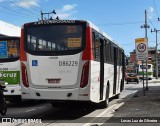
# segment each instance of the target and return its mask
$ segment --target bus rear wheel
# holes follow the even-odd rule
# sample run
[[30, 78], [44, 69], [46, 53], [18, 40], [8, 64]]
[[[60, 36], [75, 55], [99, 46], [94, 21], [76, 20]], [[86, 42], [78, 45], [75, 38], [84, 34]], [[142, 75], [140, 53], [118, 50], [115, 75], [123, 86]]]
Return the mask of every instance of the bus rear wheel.
[[107, 108], [109, 103], [109, 86], [107, 86], [106, 92], [106, 96], [105, 100], [100, 103], [98, 104], [100, 104], [100, 108]]

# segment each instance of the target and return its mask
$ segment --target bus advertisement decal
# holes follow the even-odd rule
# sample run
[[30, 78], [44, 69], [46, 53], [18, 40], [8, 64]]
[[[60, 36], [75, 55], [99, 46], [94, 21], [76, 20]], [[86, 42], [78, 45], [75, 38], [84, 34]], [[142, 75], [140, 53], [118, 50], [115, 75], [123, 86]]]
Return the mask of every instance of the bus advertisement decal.
[[8, 83], [9, 84], [19, 84], [20, 82], [20, 71], [0, 71], [0, 80], [2, 80]]
[[7, 43], [6, 41], [0, 41], [0, 59], [7, 58], [8, 58], [8, 54]]

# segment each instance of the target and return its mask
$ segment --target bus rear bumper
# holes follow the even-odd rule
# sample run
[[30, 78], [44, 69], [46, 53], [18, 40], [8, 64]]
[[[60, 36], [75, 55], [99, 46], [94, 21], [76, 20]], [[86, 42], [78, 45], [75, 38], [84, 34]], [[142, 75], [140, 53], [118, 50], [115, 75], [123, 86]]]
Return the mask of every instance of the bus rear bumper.
[[19, 85], [12, 85], [14, 86], [10, 85], [7, 85], [5, 89], [4, 95], [7, 96], [20, 96], [21, 94], [21, 86]]
[[79, 88], [69, 89], [41, 89], [29, 88], [29, 89], [28, 93], [23, 93], [22, 91], [22, 99], [28, 99], [43, 100], [66, 100], [64, 101], [73, 100], [78, 100], [76, 101], [81, 100], [87, 101], [89, 100], [89, 96], [84, 95], [83, 97], [80, 93], [79, 95]]

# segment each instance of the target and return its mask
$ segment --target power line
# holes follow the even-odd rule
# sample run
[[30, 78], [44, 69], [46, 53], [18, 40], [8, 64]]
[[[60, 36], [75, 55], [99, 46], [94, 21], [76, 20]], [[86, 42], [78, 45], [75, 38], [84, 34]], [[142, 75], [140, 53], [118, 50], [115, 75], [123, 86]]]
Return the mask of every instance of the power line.
[[154, 5], [156, 12], [159, 18], [159, 12], [158, 14], [157, 8], [155, 2], [155, 0], [153, 0]]
[[[42, 10], [46, 11], [50, 11], [48, 10], [46, 10], [41, 8], [37, 6], [32, 4], [25, 0], [21, 0], [23, 1], [29, 5], [32, 5], [30, 6], [34, 7], [35, 10], [39, 12]], [[36, 8], [38, 9], [35, 9]]]
[[123, 23], [124, 22], [120, 23], [107, 24], [96, 24], [99, 26], [105, 26], [118, 25], [133, 25], [131, 24], [135, 25], [133, 24], [139, 24], [143, 22], [144, 21], [139, 21], [141, 22], [125, 22]]
[[[97, 24], [97, 26], [112, 26], [121, 25], [119, 26], [124, 25], [134, 25], [143, 23], [143, 21], [139, 21], [137, 22], [126, 22], [118, 23], [104, 24]], [[158, 22], [156, 21], [151, 21], [154, 22]]]
[[18, 16], [20, 16], [12, 13], [11, 13], [0, 10], [0, 13], [5, 13], [11, 15]]
[[34, 15], [38, 16], [40, 16], [28, 10], [23, 7], [22, 7], [14, 2], [10, 0], [6, 0], [11, 3], [12, 3], [12, 4], [17, 6], [22, 9]]
[[147, 16], [148, 19], [151, 25], [155, 28], [149, 17]]
[[[42, 9], [32, 4], [25, 0], [20, 0], [22, 1], [31, 6], [32, 6], [33, 9], [39, 12], [41, 12], [39, 11]], [[35, 8], [39, 8], [40, 10], [39, 10]]]
[[[5, 9], [15, 13], [14, 12], [17, 13], [18, 15], [14, 14], [14, 13], [10, 13], [11, 15], [16, 15], [16, 16], [19, 16], [20, 13], [23, 17], [26, 15], [26, 17], [30, 17], [29, 15], [26, 14], [19, 11], [13, 10], [7, 7], [2, 5], [0, 5], [0, 7], [4, 8]], [[2, 12], [7, 13], [5, 11]], [[9, 14], [9, 13], [8, 14]]]

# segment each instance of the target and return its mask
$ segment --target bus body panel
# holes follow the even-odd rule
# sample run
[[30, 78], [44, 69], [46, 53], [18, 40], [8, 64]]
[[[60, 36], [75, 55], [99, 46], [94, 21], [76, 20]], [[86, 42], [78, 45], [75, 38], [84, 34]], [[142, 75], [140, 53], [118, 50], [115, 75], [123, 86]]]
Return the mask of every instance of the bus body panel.
[[27, 54], [27, 58], [29, 62], [27, 62], [28, 68], [29, 68], [28, 71], [30, 72], [29, 79], [30, 77], [30, 82], [29, 82], [31, 87], [33, 86], [37, 86], [37, 84], [39, 88], [44, 87], [44, 88], [49, 86], [51, 87], [72, 86], [76, 87], [75, 86], [77, 83], [78, 72], [79, 66], [80, 56], [80, 52], [79, 54], [64, 56], [50, 56], [40, 57]]
[[99, 101], [100, 95], [99, 91], [100, 93], [100, 85], [99, 87], [100, 83], [100, 62], [95, 61], [91, 61], [91, 75], [90, 73], [91, 77], [90, 82], [91, 80], [90, 89], [90, 97], [91, 101], [98, 103], [100, 100]]
[[19, 61], [9, 62], [0, 63], [0, 79], [4, 80], [7, 84], [6, 88], [6, 92], [4, 92], [4, 95], [21, 95], [20, 80], [20, 61], [18, 60]]
[[[30, 92], [30, 94], [32, 97], [32, 99], [40, 99], [55, 100], [78, 100], [78, 94], [79, 90], [78, 88], [72, 89], [66, 89], [68, 90], [64, 89], [53, 89], [55, 88], [49, 89], [37, 89], [29, 88]], [[68, 94], [71, 93], [73, 94], [69, 97]], [[39, 94], [41, 95], [36, 95]]]
[[[117, 84], [116, 93], [117, 94], [113, 94], [113, 84], [114, 72], [114, 68], [113, 64], [109, 64], [105, 63], [104, 66], [104, 81], [103, 96], [106, 96], [106, 93], [107, 83], [109, 83], [109, 98], [114, 97], [112, 96], [116, 95], [120, 93], [120, 88], [122, 77], [122, 73], [121, 68], [122, 68], [121, 66], [117, 66], [117, 74], [118, 72], [117, 77], [118, 75], [116, 86]], [[100, 88], [99, 86], [100, 82], [99, 78], [100, 74], [100, 63], [96, 61], [91, 61], [91, 75], [90, 92], [90, 100], [94, 102], [98, 103], [100, 102], [99, 98], [100, 98], [99, 92]], [[103, 97], [103, 100], [105, 100], [105, 97]]]
[[[82, 88], [80, 88], [80, 84], [81, 78], [82, 69], [80, 69], [77, 76], [78, 76], [77, 80], [76, 85], [55, 86], [51, 86], [47, 85], [48, 86], [41, 85], [35, 86], [35, 85], [27, 88], [23, 85], [21, 86], [22, 88], [22, 98], [25, 99], [38, 99], [59, 100], [68, 100], [85, 101], [90, 101], [90, 82], [88, 81], [88, 83], [86, 87]], [[80, 68], [87, 62], [85, 61], [81, 61], [80, 59]], [[69, 97], [66, 96], [70, 93], [73, 94]], [[26, 64], [28, 63], [23, 61], [24, 64]], [[89, 76], [88, 80], [89, 80], [90, 76], [90, 73]], [[71, 78], [67, 80], [69, 80], [73, 78], [73, 77]], [[81, 55], [79, 54], [78, 54], [76, 55]], [[76, 87], [77, 86], [79, 87]]]
[[118, 75], [117, 80], [118, 84], [117, 89], [117, 93], [115, 94], [119, 94], [120, 92], [121, 83], [122, 77], [122, 73], [123, 75], [122, 70], [122, 66], [117, 66], [117, 77]]

